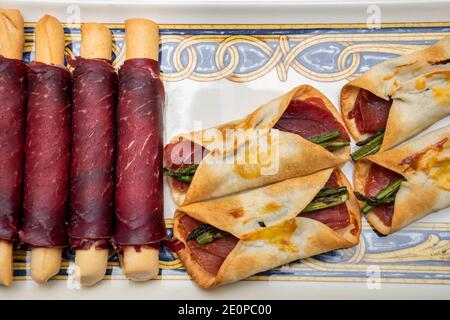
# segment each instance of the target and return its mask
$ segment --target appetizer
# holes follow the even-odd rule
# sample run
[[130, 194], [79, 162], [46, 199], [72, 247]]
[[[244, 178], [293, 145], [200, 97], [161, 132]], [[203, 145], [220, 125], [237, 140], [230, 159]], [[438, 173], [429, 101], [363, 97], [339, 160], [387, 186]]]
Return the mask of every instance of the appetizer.
[[26, 78], [28, 69], [22, 61], [22, 53], [24, 41], [24, 27], [22, 15], [18, 10], [8, 9], [0, 9], [0, 134], [1, 147], [0, 152], [0, 194], [1, 198], [0, 213], [0, 285], [11, 285], [13, 280], [13, 243], [18, 240], [19, 217], [22, 205], [23, 169], [24, 160], [23, 155], [25, 120], [26, 86]]
[[356, 164], [354, 177], [355, 181], [355, 192], [362, 205], [362, 212], [373, 227], [382, 234], [390, 234], [423, 217], [430, 213], [450, 206], [450, 125], [413, 140], [400, 147], [368, 156]]
[[[349, 144], [350, 140], [338, 113], [330, 101], [319, 91], [308, 85], [302, 85], [260, 107], [246, 118], [213, 128], [176, 137], [165, 147], [165, 172], [176, 203], [180, 205], [206, 200], [265, 185], [285, 179], [309, 174], [323, 169], [337, 166], [348, 160], [350, 149]], [[250, 136], [255, 132], [267, 130], [278, 133], [272, 137], [269, 133], [267, 140], [268, 157], [255, 163], [248, 162], [249, 145], [247, 137], [239, 142], [231, 143], [231, 147], [220, 148], [220, 139], [216, 139], [211, 143], [210, 131], [218, 132], [221, 136], [226, 134], [241, 131]], [[234, 155], [236, 159], [244, 159], [243, 163], [226, 161], [228, 155]], [[277, 170], [262, 172], [271, 167], [276, 162]], [[259, 153], [259, 158], [265, 158]]]
[[450, 35], [426, 49], [392, 59], [377, 65], [359, 77], [345, 85], [341, 92], [341, 109], [344, 120], [349, 131], [361, 148], [352, 154], [352, 159], [356, 161], [368, 155], [391, 148], [419, 133], [434, 123], [450, 114], [450, 101], [448, 97], [450, 64]]
[[106, 271], [109, 254], [109, 242], [112, 236], [113, 228], [112, 222], [113, 216], [113, 174], [115, 150], [114, 146], [115, 140], [115, 112], [117, 93], [117, 74], [111, 64], [112, 44], [112, 34], [106, 26], [94, 23], [90, 23], [81, 25], [81, 56], [69, 62], [73, 67], [73, 86], [71, 175], [70, 206], [71, 212], [69, 233], [71, 248], [75, 250], [75, 263], [77, 267], [75, 277], [82, 285], [87, 286], [93, 285], [103, 278]]
[[159, 47], [159, 28], [153, 21], [142, 19], [130, 19], [125, 21], [126, 60], [119, 70], [118, 137], [116, 175], [115, 206], [116, 219], [114, 239], [115, 243], [123, 252], [122, 266], [124, 274], [131, 280], [140, 281], [148, 280], [156, 276], [159, 272], [159, 242], [165, 238], [166, 232], [164, 221], [163, 194], [163, 124], [164, 90], [163, 84], [159, 77], [158, 51]]
[[23, 211], [23, 225], [20, 234], [21, 240], [31, 248], [31, 276], [37, 282], [42, 284], [60, 271], [62, 248], [66, 246], [68, 238], [66, 223], [68, 210], [70, 153], [70, 104], [71, 76], [64, 66], [64, 54], [65, 44], [63, 27], [57, 19], [51, 16], [45, 16], [38, 21], [35, 28], [36, 38], [36, 61], [29, 65], [31, 70], [28, 75], [28, 95], [25, 152], [25, 173]]
[[357, 201], [352, 193], [351, 186], [339, 169], [326, 169], [307, 176], [289, 179], [277, 183], [234, 195], [224, 197], [219, 199], [196, 203], [181, 207], [176, 211], [174, 221], [174, 236], [184, 243], [185, 247], [177, 252], [179, 257], [194, 281], [204, 288], [211, 288], [240, 280], [257, 273], [297, 260], [340, 248], [352, 247], [358, 243], [361, 229], [360, 213]]

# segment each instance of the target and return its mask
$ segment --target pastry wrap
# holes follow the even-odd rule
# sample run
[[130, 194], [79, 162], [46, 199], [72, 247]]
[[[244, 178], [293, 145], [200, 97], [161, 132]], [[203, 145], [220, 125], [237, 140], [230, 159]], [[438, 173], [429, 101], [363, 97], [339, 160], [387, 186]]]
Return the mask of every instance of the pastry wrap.
[[[182, 205], [214, 198], [265, 185], [286, 179], [310, 174], [326, 168], [336, 167], [349, 159], [350, 148], [348, 146], [330, 151], [319, 145], [311, 142], [297, 134], [280, 130], [269, 130], [277, 123], [292, 101], [313, 98], [320, 98], [329, 115], [329, 120], [341, 128], [343, 136], [348, 137], [339, 114], [330, 101], [319, 91], [309, 85], [302, 85], [279, 97], [263, 105], [245, 118], [212, 128], [222, 137], [230, 130], [241, 130], [244, 134], [245, 138], [236, 143], [220, 145], [217, 141], [222, 139], [211, 139], [210, 129], [190, 133], [175, 137], [171, 140], [172, 144], [185, 140], [190, 140], [210, 151], [200, 163], [187, 190], [180, 190], [174, 187], [174, 179], [168, 176], [168, 180], [174, 199], [178, 205]], [[257, 129], [268, 130], [275, 133], [268, 147], [268, 160], [255, 163], [246, 162], [242, 164], [231, 161], [221, 161], [233, 153], [236, 159], [244, 159], [249, 150], [248, 139]]]
[[[174, 235], [185, 244], [185, 248], [177, 252], [179, 257], [193, 279], [203, 288], [210, 288], [237, 281], [258, 273], [293, 261], [340, 248], [352, 247], [358, 243], [361, 227], [360, 216], [358, 204], [351, 191], [350, 185], [340, 170], [336, 170], [338, 185], [347, 187], [350, 197], [343, 205], [347, 207], [349, 218], [347, 226], [341, 229], [335, 230], [316, 220], [299, 216], [302, 211], [325, 185], [335, 169], [326, 169], [307, 176], [289, 179], [270, 185], [245, 192], [213, 200], [186, 205], [176, 211], [174, 221]], [[232, 251], [226, 256], [217, 273], [213, 274], [205, 270], [203, 266], [196, 260], [192, 258], [191, 250], [186, 240], [186, 235], [183, 229], [182, 218], [186, 215], [230, 233], [237, 238], [237, 243]], [[222, 251], [217, 247], [216, 252]]]
[[[389, 107], [385, 106], [384, 110], [374, 111], [366, 116], [366, 121], [381, 130], [385, 131], [381, 150], [385, 150], [398, 144], [419, 133], [437, 121], [450, 114], [450, 101], [444, 91], [449, 89], [450, 51], [450, 35], [433, 45], [424, 49], [386, 61], [375, 66], [362, 75], [346, 84], [341, 91], [341, 109], [344, 121], [349, 131], [357, 142], [364, 140], [376, 132], [361, 132], [354, 115], [355, 105], [358, 101], [361, 88], [374, 95], [371, 99], [380, 99], [373, 108], [381, 108], [380, 104], [385, 101], [393, 104]], [[376, 121], [383, 122], [377, 125]]]
[[391, 225], [387, 225], [371, 210], [366, 215], [367, 220], [376, 230], [383, 234], [390, 234], [433, 212], [450, 206], [450, 125], [413, 140], [409, 143], [393, 149], [366, 157], [355, 165], [354, 182], [355, 191], [365, 194], [369, 170], [373, 164], [389, 169], [406, 179], [402, 182], [396, 195], [393, 209]]

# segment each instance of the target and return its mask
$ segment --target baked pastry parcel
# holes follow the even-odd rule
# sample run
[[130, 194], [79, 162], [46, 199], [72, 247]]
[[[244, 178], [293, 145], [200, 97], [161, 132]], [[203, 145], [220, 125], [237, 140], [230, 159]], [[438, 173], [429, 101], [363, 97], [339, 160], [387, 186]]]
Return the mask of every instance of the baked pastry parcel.
[[369, 156], [359, 161], [355, 166], [354, 179], [355, 192], [361, 201], [363, 213], [371, 225], [382, 234], [390, 234], [423, 217], [433, 212], [450, 206], [450, 125], [427, 134], [399, 147]]
[[362, 75], [346, 84], [341, 91], [341, 109], [344, 121], [350, 133], [362, 148], [351, 156], [356, 161], [366, 155], [391, 148], [419, 133], [434, 123], [450, 114], [450, 101], [448, 93], [450, 89], [450, 35], [433, 45], [422, 50], [388, 60], [373, 67]]
[[[309, 85], [302, 85], [263, 105], [245, 118], [212, 128], [174, 137], [165, 148], [165, 171], [175, 202], [180, 205], [206, 200], [265, 185], [289, 178], [310, 174], [326, 168], [338, 166], [349, 159], [349, 145], [350, 139], [340, 115], [330, 101], [319, 91]], [[253, 141], [257, 141], [257, 155], [252, 163], [250, 157]], [[230, 132], [237, 135], [230, 140]], [[263, 148], [267, 152], [260, 152]]]
[[263, 187], [213, 200], [191, 204], [181, 207], [176, 211], [174, 219], [174, 235], [186, 245], [177, 254], [193, 280], [202, 288], [211, 288], [244, 279], [252, 275], [293, 261], [341, 248], [352, 247], [358, 243], [361, 229], [360, 213], [357, 201], [352, 192], [350, 184], [339, 169], [326, 169], [310, 175], [289, 179]]

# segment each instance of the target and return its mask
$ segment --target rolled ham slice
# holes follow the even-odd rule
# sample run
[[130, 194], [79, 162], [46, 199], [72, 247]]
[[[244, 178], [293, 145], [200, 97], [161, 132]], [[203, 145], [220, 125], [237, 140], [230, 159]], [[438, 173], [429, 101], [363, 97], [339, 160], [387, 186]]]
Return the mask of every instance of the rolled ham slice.
[[118, 155], [116, 177], [116, 226], [114, 239], [117, 245], [122, 246], [126, 245], [139, 246], [157, 244], [166, 236], [165, 226], [163, 216], [162, 164], [163, 144], [162, 140], [163, 124], [162, 116], [164, 101], [164, 88], [159, 76], [159, 66], [156, 61], [149, 59], [132, 59], [126, 61], [119, 71], [119, 94], [118, 117], [119, 121], [118, 142]]
[[[286, 180], [249, 191], [212, 200], [190, 204], [179, 208], [175, 213], [174, 224], [174, 235], [186, 245], [177, 253], [193, 280], [202, 288], [212, 288], [243, 279], [260, 272], [303, 258], [340, 248], [352, 247], [358, 243], [361, 226], [359, 209], [356, 199], [352, 194], [351, 187], [340, 170], [327, 169], [310, 175]], [[339, 206], [337, 210], [324, 209], [306, 214], [302, 212], [322, 188], [333, 188], [337, 186], [345, 186], [349, 192], [349, 199]], [[220, 237], [205, 244], [199, 244], [196, 239], [186, 240], [201, 223], [210, 225], [225, 233]]]
[[115, 137], [114, 122], [114, 113], [116, 98], [117, 73], [108, 61], [100, 59], [88, 59], [78, 58], [70, 63], [74, 67], [73, 76], [73, 113], [72, 124], [73, 132], [71, 166], [71, 198], [70, 241], [72, 249], [87, 249], [94, 245], [101, 247], [107, 247], [112, 234], [112, 222], [113, 214], [112, 203], [114, 142]]
[[56, 18], [46, 15], [37, 22], [35, 29], [36, 61], [30, 64], [31, 71], [28, 75], [28, 94], [25, 157], [25, 179], [23, 209], [24, 211], [23, 226], [19, 236], [31, 249], [30, 267], [32, 278], [39, 283], [44, 283], [59, 272], [61, 264], [62, 247], [66, 246], [68, 237], [66, 225], [68, 214], [68, 209], [70, 154], [70, 130], [71, 74], [63, 67], [65, 42], [64, 37], [64, 30], [61, 24]]
[[126, 60], [119, 72], [118, 135], [118, 156], [116, 168], [116, 182], [115, 205], [116, 220], [114, 240], [123, 253], [122, 266], [123, 271], [127, 278], [136, 281], [147, 281], [159, 274], [159, 243], [166, 235], [164, 220], [163, 195], [163, 122], [164, 88], [159, 76], [158, 52], [159, 46], [159, 26], [150, 20], [142, 19], [130, 19], [125, 21], [126, 39]]
[[28, 87], [27, 126], [25, 152], [26, 157], [25, 170], [24, 220], [21, 232], [21, 241], [33, 247], [65, 247], [68, 243], [66, 223], [68, 216], [70, 136], [70, 102], [71, 74], [62, 67], [35, 62], [29, 65], [31, 70], [28, 76]]
[[69, 234], [71, 247], [75, 250], [75, 260], [76, 270], [74, 274], [74, 279], [84, 286], [91, 286], [103, 279], [106, 271], [109, 254], [109, 245], [113, 230], [113, 181], [115, 149], [115, 114], [117, 95], [117, 74], [110, 61], [112, 52], [112, 34], [106, 26], [94, 23], [90, 23], [81, 25], [81, 56], [69, 63], [74, 67], [73, 76], [72, 150], [71, 163], [71, 197], [70, 201], [71, 213]]
[[14, 59], [10, 59], [0, 56], [0, 145], [1, 143], [0, 153], [0, 239], [10, 241], [14, 241], [18, 239], [18, 222], [21, 211], [22, 204], [23, 170], [23, 154], [25, 122], [26, 80], [28, 69], [22, 61]]
[[28, 69], [22, 61], [22, 56], [24, 40], [24, 25], [22, 15], [18, 9], [0, 9], [0, 146], [0, 268], [0, 285], [10, 286], [13, 281], [13, 244], [18, 238], [19, 218], [23, 194], [23, 170], [24, 160], [23, 156], [25, 117], [26, 89], [26, 77]]

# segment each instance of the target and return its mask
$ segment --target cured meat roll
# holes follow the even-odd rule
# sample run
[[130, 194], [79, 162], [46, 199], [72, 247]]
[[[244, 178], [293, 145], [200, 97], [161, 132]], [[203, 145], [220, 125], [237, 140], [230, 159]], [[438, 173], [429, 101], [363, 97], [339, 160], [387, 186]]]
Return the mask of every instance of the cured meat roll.
[[75, 68], [73, 74], [74, 79], [73, 94], [73, 136], [71, 174], [71, 222], [70, 226], [71, 248], [76, 249], [88, 248], [95, 243], [99, 246], [107, 246], [112, 232], [112, 182], [114, 147], [114, 112], [117, 75], [109, 61], [79, 58], [72, 63]]
[[0, 239], [11, 241], [17, 240], [18, 217], [21, 210], [22, 198], [23, 158], [24, 133], [25, 125], [26, 80], [28, 68], [22, 61], [14, 59], [10, 59], [0, 56], [0, 141], [2, 141], [0, 151]]
[[450, 164], [449, 160], [450, 148], [450, 125], [413, 140], [409, 143], [393, 149], [368, 156], [357, 163], [355, 169], [355, 191], [362, 205], [362, 211], [371, 225], [382, 234], [390, 234], [433, 212], [450, 206]]
[[[164, 89], [163, 84], [159, 77], [159, 65], [157, 60], [159, 38], [157, 25], [148, 20], [136, 19], [126, 20], [126, 41], [127, 59], [119, 71], [118, 130], [118, 141], [116, 175], [115, 206], [116, 220], [114, 240], [117, 246], [124, 249], [123, 265], [124, 271], [128, 278], [139, 281], [150, 279], [158, 273], [158, 255], [159, 243], [166, 235], [164, 216], [162, 163], [163, 159], [163, 123]], [[152, 49], [146, 50], [149, 42], [153, 44]]]
[[23, 226], [20, 235], [21, 240], [31, 247], [31, 271], [33, 279], [41, 284], [59, 272], [61, 260], [61, 248], [68, 244], [68, 237], [66, 223], [68, 216], [68, 212], [70, 153], [70, 127], [71, 75], [62, 65], [64, 61], [64, 36], [63, 29], [59, 21], [52, 17], [46, 15], [36, 25], [36, 61], [30, 64], [30, 71], [28, 75], [28, 96], [25, 153], [25, 180], [23, 208], [24, 212]]
[[109, 242], [112, 236], [113, 202], [113, 180], [115, 132], [115, 110], [117, 95], [117, 74], [110, 61], [112, 52], [112, 34], [106, 26], [91, 23], [81, 25], [81, 57], [69, 62], [74, 67], [73, 74], [72, 150], [71, 161], [71, 190], [70, 205], [71, 209], [70, 228], [70, 246], [76, 251], [75, 262], [78, 267], [78, 279], [82, 285], [92, 285], [101, 280], [106, 272]]
[[450, 69], [450, 35], [426, 49], [392, 59], [375, 66], [359, 77], [345, 85], [341, 92], [341, 109], [345, 123], [347, 127], [361, 149], [351, 155], [355, 161], [369, 154], [388, 149], [419, 133], [434, 123], [450, 114], [450, 100], [446, 98], [445, 90], [448, 90], [448, 76]]
[[185, 247], [176, 253], [195, 282], [203, 288], [211, 288], [244, 279], [254, 274], [297, 260], [340, 248], [352, 247], [358, 243], [361, 227], [360, 215], [357, 200], [352, 194], [350, 185], [339, 169], [328, 169], [306, 176], [289, 179], [264, 187], [214, 200], [196, 203], [181, 207], [176, 211], [174, 221], [174, 235], [184, 243]]
[[25, 120], [26, 86], [26, 78], [28, 69], [25, 64], [21, 61], [24, 38], [23, 31], [23, 18], [18, 10], [0, 9], [0, 146], [0, 268], [0, 285], [11, 285], [13, 276], [13, 242], [18, 239], [19, 218], [22, 206], [23, 168], [23, 155]]
[[[345, 162], [349, 157], [349, 136], [338, 113], [330, 101], [319, 91], [308, 85], [302, 85], [260, 107], [246, 118], [203, 131], [190, 133], [173, 138], [165, 148], [166, 174], [176, 203], [182, 205], [213, 198], [264, 185], [290, 178], [309, 174], [323, 169], [337, 166]], [[217, 144], [228, 132], [242, 132], [249, 137], [256, 132], [263, 132], [270, 129], [266, 140], [258, 139], [259, 147], [269, 145], [265, 158], [263, 152], [258, 154], [259, 159], [252, 163], [249, 158], [249, 142], [251, 138], [232, 141], [230, 148]], [[236, 161], [221, 161], [229, 155], [234, 155]], [[209, 136], [212, 131], [220, 133], [218, 138]], [[239, 158], [245, 161], [239, 162]]]

